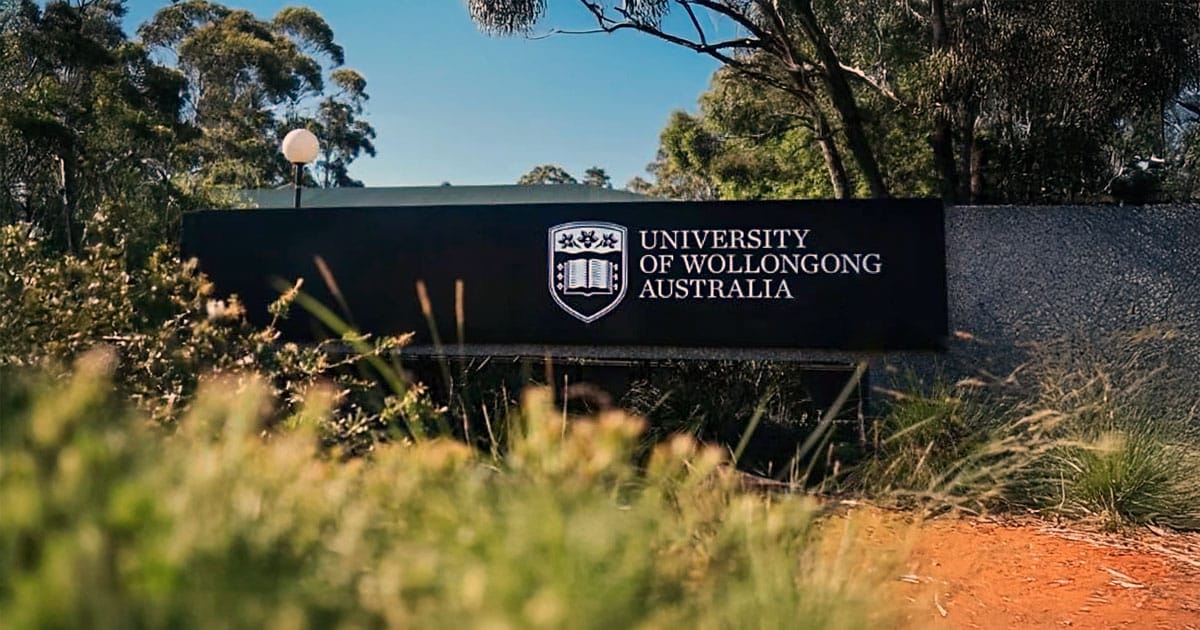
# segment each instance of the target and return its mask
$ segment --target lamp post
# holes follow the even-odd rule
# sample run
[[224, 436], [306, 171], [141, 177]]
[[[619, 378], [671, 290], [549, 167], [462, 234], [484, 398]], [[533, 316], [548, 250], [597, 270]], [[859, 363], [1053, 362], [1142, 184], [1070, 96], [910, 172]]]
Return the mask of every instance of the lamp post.
[[281, 150], [286, 159], [294, 166], [294, 208], [300, 208], [301, 202], [302, 179], [303, 169], [305, 165], [313, 162], [317, 159], [320, 147], [318, 139], [312, 132], [301, 128], [289, 132], [282, 141]]

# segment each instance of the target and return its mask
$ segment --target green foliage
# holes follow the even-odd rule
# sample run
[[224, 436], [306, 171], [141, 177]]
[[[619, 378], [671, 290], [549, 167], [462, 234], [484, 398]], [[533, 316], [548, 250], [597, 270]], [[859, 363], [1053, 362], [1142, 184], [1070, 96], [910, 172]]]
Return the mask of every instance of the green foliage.
[[688, 200], [707, 200], [717, 198], [719, 191], [709, 172], [709, 166], [717, 149], [718, 139], [704, 129], [699, 120], [683, 111], [676, 111], [671, 114], [668, 124], [660, 134], [660, 147], [654, 160], [646, 168], [654, 178], [653, 183], [638, 179], [631, 182], [629, 188], [635, 192], [671, 199]]
[[803, 476], [810, 463], [817, 459], [830, 466], [849, 453], [850, 442], [857, 446], [858, 428], [853, 403], [832, 419], [836, 421], [833, 451], [826, 450], [827, 444], [805, 453], [797, 453], [801, 444], [820, 431], [822, 416], [832, 394], [819, 404], [814, 388], [830, 389], [830, 382], [839, 390], [852, 376], [847, 370], [819, 370], [793, 363], [762, 361], [675, 361], [659, 365], [633, 382], [620, 405], [647, 417], [652, 423], [647, 435], [647, 448], [675, 434], [688, 434], [706, 443], [724, 445], [734, 454], [736, 444], [743, 448], [735, 463], [741, 469], [765, 476], [794, 479]]
[[0, 418], [0, 495], [6, 515], [0, 522], [0, 616], [10, 628], [58, 626], [121, 627], [650, 627], [859, 628], [887, 622], [887, 607], [877, 606], [879, 583], [855, 573], [815, 545], [818, 507], [805, 496], [768, 497], [742, 492], [719, 452], [679, 437], [656, 450], [643, 470], [633, 466], [630, 454], [644, 423], [619, 413], [567, 420], [544, 389], [527, 392], [508, 457], [490, 461], [457, 442], [440, 440], [383, 446], [366, 459], [343, 464], [321, 457], [313, 424], [329, 416], [331, 396], [313, 397], [295, 412], [292, 430], [257, 436], [273, 403], [265, 384], [253, 378], [211, 381], [172, 436], [164, 435], [121, 406], [108, 380], [116, 359], [98, 352], [81, 359], [72, 377], [60, 383], [6, 375]]
[[931, 120], [945, 120], [951, 132], [951, 157], [961, 200], [1016, 202], [1096, 201], [1112, 194], [1119, 199], [1145, 201], [1163, 193], [1157, 185], [1150, 195], [1129, 196], [1117, 185], [1131, 162], [1151, 156], [1170, 158], [1178, 149], [1168, 138], [1173, 101], [1197, 82], [1195, 34], [1200, 27], [1200, 13], [1194, 4], [1177, 0], [1138, 3], [1055, 0], [1034, 3], [1012, 0], [991, 3], [985, 12], [969, 1], [944, 0], [940, 19], [933, 11], [910, 11], [907, 5], [885, 2], [864, 2], [851, 11], [840, 2], [825, 3], [826, 23], [843, 58], [870, 78], [877, 94], [898, 100], [929, 128]]
[[[143, 267], [129, 267], [120, 243], [91, 245], [78, 256], [46, 257], [46, 243], [29, 235], [28, 226], [0, 227], [0, 295], [10, 307], [0, 312], [0, 366], [62, 366], [100, 343], [114, 349], [118, 360], [115, 376], [122, 392], [158, 423], [170, 424], [189, 409], [202, 377], [215, 374], [239, 378], [252, 372], [268, 376], [272, 394], [283, 403], [276, 416], [280, 421], [302, 406], [315, 389], [328, 386], [337, 395], [339, 415], [321, 428], [326, 441], [352, 454], [366, 451], [378, 440], [412, 433], [412, 427], [430, 425], [440, 417], [417, 384], [380, 389], [377, 372], [366, 368], [369, 360], [388, 356], [407, 341], [404, 337], [366, 339], [354, 351], [343, 350], [339, 338], [312, 347], [282, 342], [274, 324], [262, 330], [249, 326], [237, 298], [219, 299], [212, 285], [195, 272], [194, 262], [182, 263], [160, 247]], [[300, 282], [271, 307], [276, 320], [286, 316], [300, 287]]]
[[604, 169], [598, 166], [592, 166], [585, 171], [584, 178], [581, 182], [560, 166], [549, 164], [543, 164], [535, 167], [519, 178], [517, 185], [581, 184], [601, 188], [612, 188], [611, 178]]
[[24, 221], [35, 225], [55, 248], [78, 251], [89, 236], [88, 228], [96, 213], [125, 228], [133, 249], [145, 256], [155, 245], [175, 238], [181, 212], [202, 202], [185, 181], [175, 147], [194, 131], [178, 117], [183, 104], [181, 93], [185, 78], [174, 70], [155, 64], [146, 48], [125, 38], [119, 23], [125, 13], [123, 3], [112, 1], [80, 3], [53, 1], [42, 7], [28, 0], [21, 0], [4, 9], [0, 24], [0, 226]]
[[[1098, 518], [1111, 527], [1150, 522], [1185, 529], [1200, 529], [1200, 438], [1194, 416], [1196, 393], [1179, 381], [1180, 376], [1167, 369], [1177, 338], [1170, 328], [1155, 327], [1096, 344], [1050, 344], [1037, 350], [1028, 375], [1038, 384], [1026, 407], [1060, 415], [1059, 446], [1041, 459], [1025, 480], [1039, 508], [1059, 511], [1074, 517]], [[1192, 414], [1180, 414], [1180, 409], [1193, 409]]]
[[611, 189], [612, 185], [611, 178], [602, 167], [594, 166], [587, 168], [582, 184], [600, 188], [606, 188]]
[[[853, 475], [855, 486], [883, 496], [896, 492], [923, 491], [937, 492], [952, 489], [944, 487], [964, 461], [986, 446], [1001, 414], [997, 406], [988, 405], [968, 391], [957, 391], [938, 380], [932, 391], [923, 392], [914, 380], [908, 391], [897, 393], [883, 418], [874, 425], [871, 435], [873, 454]], [[979, 490], [971, 487], [967, 492]]]
[[360, 73], [347, 68], [340, 68], [332, 72], [331, 79], [338, 88], [338, 93], [327, 97], [321, 101], [313, 130], [317, 137], [323, 139], [321, 159], [315, 164], [319, 174], [319, 182], [322, 187], [361, 187], [363, 183], [350, 177], [348, 173], [348, 165], [364, 153], [372, 157], [377, 154], [373, 142], [376, 136], [374, 128], [361, 118], [365, 111], [365, 104], [369, 97], [365, 92], [366, 80]]
[[528, 33], [537, 22], [544, 16], [547, 6], [547, 0], [467, 0], [467, 7], [472, 19], [486, 32], [497, 34], [519, 34]]
[[1088, 440], [1059, 450], [1055, 461], [1061, 481], [1061, 510], [1076, 517], [1099, 518], [1112, 527], [1133, 524], [1156, 523], [1181, 529], [1200, 529], [1200, 450], [1196, 444], [1179, 444], [1176, 437], [1156, 430], [1151, 418], [1138, 422], [1123, 422], [1121, 429], [1105, 431], [1092, 428], [1079, 437]]
[[[717, 142], [712, 152], [689, 140], [694, 126], [676, 114], [664, 130], [660, 152], [649, 168], [656, 181], [634, 180], [631, 189], [672, 198], [928, 195], [937, 190], [948, 201], [1039, 203], [1109, 200], [1139, 202], [1195, 196], [1194, 167], [1188, 167], [1187, 129], [1196, 124], [1196, 115], [1175, 116], [1178, 103], [1190, 103], [1198, 81], [1200, 10], [1191, 1], [1106, 2], [1001, 0], [985, 3], [963, 0], [912, 3], [889, 0], [802, 0], [768, 3], [739, 0], [605, 2], [577, 1], [586, 22], [569, 26], [605, 32], [633, 30], [711, 57], [722, 63], [706, 100], [729, 100], [732, 117], [722, 120], [702, 104], [699, 123]], [[484, 31], [502, 34], [528, 33], [546, 18], [547, 1], [471, 0], [470, 15]], [[1148, 178], [1128, 166], [1154, 157], [1164, 161], [1168, 172]]]
[[[728, 70], [722, 70], [714, 74], [709, 90], [701, 95], [699, 116], [688, 122], [676, 113], [663, 134], [663, 149], [678, 170], [685, 172], [704, 166], [702, 170], [717, 186], [721, 198], [732, 199], [779, 198], [831, 198], [835, 195], [807, 113], [797, 106], [794, 97], [778, 89], [766, 88]], [[672, 136], [671, 123], [680, 124], [685, 138], [704, 138], [694, 159], [679, 159], [682, 149], [696, 145], [694, 141], [680, 145]]]
[[543, 164], [535, 167], [525, 174], [520, 177], [517, 182], [518, 185], [543, 185], [566, 184], [575, 184], [580, 183], [572, 175], [559, 166], [551, 164]]
[[[753, 78], [760, 87], [771, 87], [790, 94], [794, 111], [802, 112], [817, 131], [822, 147], [821, 154], [839, 198], [851, 195], [846, 175], [846, 161], [834, 146], [841, 136], [847, 153], [855, 163], [866, 188], [872, 196], [888, 197], [888, 188], [878, 167], [877, 149], [866, 139], [862, 113], [847, 77], [811, 2], [762, 3], [737, 0], [697, 1], [640, 0], [636, 2], [611, 3], [583, 1], [579, 2], [596, 32], [634, 30], [712, 57], [744, 76]], [[474, 22], [487, 33], [510, 34], [529, 33], [546, 16], [547, 1], [473, 0], [467, 4]], [[646, 188], [643, 179], [630, 183], [637, 191]], [[736, 36], [722, 30], [721, 25], [733, 26]], [[829, 123], [835, 116], [842, 124], [836, 128]], [[679, 20], [665, 19], [674, 11]]]
[[[129, 39], [122, 30], [125, 3], [115, 0], [81, 2], [14, 0], [0, 6], [0, 225], [32, 224], [54, 250], [76, 253], [96, 241], [98, 229], [120, 231], [133, 260], [144, 260], [159, 245], [177, 242], [182, 213], [196, 208], [222, 205], [211, 184], [247, 187], [271, 186], [290, 181], [290, 167], [278, 153], [279, 138], [292, 128], [306, 126], [321, 134], [325, 150], [317, 166], [322, 186], [358, 185], [348, 174], [348, 165], [363, 154], [374, 155], [374, 129], [365, 121], [366, 83], [360, 74], [341, 67], [328, 74], [334, 90], [326, 91], [325, 69], [316, 55], [336, 66], [345, 58], [326, 22], [311, 9], [287, 8], [269, 21], [204, 0], [173, 3], [140, 28], [142, 42]], [[152, 54], [168, 48], [176, 65], [160, 65]]]
[[[725, 69], [715, 72], [710, 89], [701, 95], [699, 113], [673, 112], [660, 135], [660, 145], [655, 160], [646, 167], [654, 183], [643, 183], [639, 190], [656, 196], [678, 199], [782, 199], [831, 198], [836, 196], [807, 114], [796, 106], [794, 97], [776, 89], [766, 87]], [[871, 135], [893, 150], [882, 154], [884, 167], [895, 194], [903, 196], [927, 196], [933, 191], [935, 182], [927, 148], [917, 132], [918, 122], [894, 104], [883, 100], [864, 98], [862, 103], [876, 123], [870, 126]], [[868, 193], [860, 181], [856, 194]]]
[[[184, 117], [201, 133], [182, 148], [190, 169], [205, 183], [247, 188], [270, 187], [290, 181], [291, 167], [278, 152], [279, 139], [297, 127], [309, 127], [323, 142], [322, 158], [318, 161], [316, 184], [326, 186], [362, 185], [348, 176], [347, 166], [363, 153], [374, 156], [374, 129], [362, 119], [367, 98], [365, 78], [355, 71], [338, 67], [345, 62], [344, 49], [335, 42], [332, 29], [316, 11], [301, 7], [285, 7], [269, 20], [206, 0], [185, 0], [163, 8], [137, 30], [148, 47], [173, 51], [178, 69], [184, 75], [189, 108]], [[327, 94], [326, 73], [322, 60], [335, 68], [328, 76], [336, 90]]]

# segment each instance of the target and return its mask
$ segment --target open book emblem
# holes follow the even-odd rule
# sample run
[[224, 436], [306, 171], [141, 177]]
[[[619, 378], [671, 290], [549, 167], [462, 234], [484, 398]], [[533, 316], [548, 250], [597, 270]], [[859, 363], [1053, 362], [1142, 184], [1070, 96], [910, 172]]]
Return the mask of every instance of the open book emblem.
[[616, 308], [626, 293], [627, 229], [619, 225], [601, 222], [573, 222], [556, 226], [549, 229], [549, 288], [554, 301], [569, 314], [586, 323], [593, 322]]

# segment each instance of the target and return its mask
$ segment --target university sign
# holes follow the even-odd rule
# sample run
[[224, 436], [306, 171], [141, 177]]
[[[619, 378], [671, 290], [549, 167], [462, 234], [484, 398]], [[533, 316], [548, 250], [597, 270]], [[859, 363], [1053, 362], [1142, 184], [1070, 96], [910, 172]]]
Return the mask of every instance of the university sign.
[[[511, 348], [512, 352], [569, 355], [579, 347], [612, 348], [613, 357], [630, 348], [657, 348], [670, 357], [670, 348], [744, 349], [880, 351], [941, 349], [947, 334], [943, 211], [940, 202], [925, 200], [883, 200], [877, 201], [675, 202], [215, 211], [185, 216], [184, 255], [195, 256], [222, 292], [238, 293], [252, 314], [261, 313], [275, 296], [272, 280], [308, 277], [305, 288], [330, 305], [337, 303], [320, 281], [313, 261], [320, 256], [333, 272], [356, 326], [374, 333], [416, 332], [418, 345], [431, 340], [416, 292], [417, 282], [425, 284], [443, 338], [463, 329], [462, 352]], [[322, 333], [310, 318], [294, 315], [284, 332], [295, 339], [310, 339]]]

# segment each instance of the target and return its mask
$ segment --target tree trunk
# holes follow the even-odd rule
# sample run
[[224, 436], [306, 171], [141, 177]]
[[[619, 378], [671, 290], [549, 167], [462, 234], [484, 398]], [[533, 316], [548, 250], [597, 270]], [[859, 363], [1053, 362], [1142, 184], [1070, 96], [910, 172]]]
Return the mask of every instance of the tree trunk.
[[872, 198], [886, 198], [891, 195], [883, 179], [882, 173], [874, 152], [866, 135], [862, 119], [848, 84], [840, 70], [836, 70], [828, 79], [834, 108], [838, 111], [843, 126], [848, 148], [867, 184]]
[[970, 163], [970, 201], [974, 203], [984, 202], [985, 186], [984, 168], [986, 159], [984, 142], [976, 138], [973, 142]]
[[64, 231], [67, 249], [71, 253], [77, 253], [74, 235], [75, 230], [74, 221], [77, 203], [77, 188], [76, 181], [77, 170], [74, 156], [66, 151], [67, 155], [58, 155], [60, 182], [60, 194], [64, 224]]
[[[931, 141], [935, 166], [939, 176], [939, 188], [944, 202], [948, 204], [955, 202], [959, 192], [958, 187], [957, 168], [954, 155], [952, 125], [948, 109], [944, 79], [938, 87], [938, 92], [934, 106], [933, 132]], [[945, 5], [943, 0], [930, 0], [930, 19], [932, 34], [932, 46], [934, 54], [944, 53], [949, 47], [949, 38], [945, 15]]]
[[933, 39], [933, 46], [935, 51], [942, 51], [948, 48], [949, 37], [946, 19], [945, 0], [931, 0], [930, 2], [932, 35]]
[[793, 0], [793, 5], [797, 10], [802, 25], [817, 54], [817, 61], [822, 65], [821, 78], [828, 92], [831, 102], [841, 121], [848, 148], [869, 188], [871, 196], [875, 198], [887, 198], [889, 193], [874, 151], [865, 131], [865, 126], [857, 102], [845, 73], [841, 68], [840, 61], [827, 35], [819, 25], [809, 0]]
[[977, 115], [977, 107], [975, 103], [969, 101], [964, 104], [960, 125], [960, 146], [957, 172], [958, 182], [957, 201], [963, 201], [971, 199], [972, 177], [972, 161], [974, 152], [975, 136], [975, 126]]
[[847, 199], [852, 197], [852, 192], [842, 157], [834, 139], [827, 120], [824, 114], [819, 107], [814, 105], [813, 118], [816, 131], [817, 140], [827, 167], [834, 193], [836, 199]]
[[958, 187], [953, 147], [953, 138], [950, 121], [944, 112], [939, 111], [934, 113], [934, 127], [931, 141], [935, 165], [939, 178], [939, 189], [943, 201], [948, 204], [954, 203], [957, 197]]

